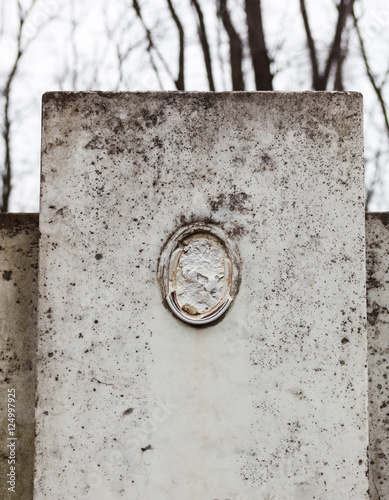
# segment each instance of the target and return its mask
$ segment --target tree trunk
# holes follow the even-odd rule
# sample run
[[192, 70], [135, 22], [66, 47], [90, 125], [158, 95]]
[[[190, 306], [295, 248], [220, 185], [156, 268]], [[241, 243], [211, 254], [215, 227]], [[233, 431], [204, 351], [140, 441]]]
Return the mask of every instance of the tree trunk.
[[244, 79], [242, 69], [243, 50], [241, 40], [232, 23], [230, 15], [227, 8], [227, 0], [218, 0], [218, 15], [222, 21], [225, 29], [229, 38], [230, 50], [230, 60], [232, 83], [232, 87], [234, 91], [241, 91], [245, 90]]
[[261, 5], [260, 0], [245, 0], [248, 32], [249, 43], [257, 90], [265, 90], [263, 91], [273, 90], [272, 80], [274, 79], [270, 69], [270, 60], [266, 46], [263, 27], [262, 18]]

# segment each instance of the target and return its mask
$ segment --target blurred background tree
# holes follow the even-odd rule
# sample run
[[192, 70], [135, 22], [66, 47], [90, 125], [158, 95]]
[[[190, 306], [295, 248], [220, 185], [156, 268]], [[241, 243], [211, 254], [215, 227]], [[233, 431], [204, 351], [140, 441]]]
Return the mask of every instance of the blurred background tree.
[[237, 90], [309, 90], [320, 91], [356, 90], [364, 93], [366, 130], [365, 153], [366, 177], [366, 207], [371, 210], [389, 210], [389, 201], [385, 194], [389, 181], [389, 124], [387, 111], [389, 64], [389, 8], [383, 0], [246, 0], [0, 0], [0, 80], [1, 144], [0, 148], [1, 190], [0, 211], [38, 211], [39, 173], [40, 94], [49, 90]]

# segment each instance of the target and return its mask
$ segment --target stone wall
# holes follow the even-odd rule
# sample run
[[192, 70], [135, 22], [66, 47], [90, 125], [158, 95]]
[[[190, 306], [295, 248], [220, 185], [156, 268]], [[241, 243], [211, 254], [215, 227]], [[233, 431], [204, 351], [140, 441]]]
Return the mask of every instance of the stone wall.
[[370, 439], [369, 453], [370, 467], [370, 500], [389, 500], [389, 494], [389, 213], [372, 213], [367, 215], [366, 223], [367, 257], [368, 353], [369, 381], [369, 417]]
[[[34, 407], [36, 389], [35, 376], [36, 356], [36, 314], [38, 298], [38, 245], [39, 235], [37, 214], [0, 214], [0, 221], [0, 425], [0, 442], [1, 450], [0, 473], [0, 498], [10, 500], [32, 500], [34, 459]], [[8, 463], [11, 449], [6, 446], [12, 443], [13, 422], [8, 429], [7, 403], [9, 391], [15, 388], [16, 410], [16, 492], [8, 491], [7, 476], [12, 465]]]
[[[2, 455], [0, 465], [1, 482], [0, 487], [1, 498], [9, 499], [32, 500], [33, 480], [33, 463], [34, 443], [33, 439], [35, 383], [32, 374], [35, 364], [35, 342], [37, 287], [38, 245], [38, 214], [18, 216], [4, 213], [0, 218], [0, 264], [2, 277], [0, 298], [1, 304], [1, 394], [0, 409], [1, 415], [6, 415], [5, 403], [8, 389], [15, 387], [17, 391], [18, 409], [17, 413], [18, 443], [18, 469], [16, 494], [6, 491], [6, 475], [9, 471], [8, 459], [9, 451], [6, 447], [7, 425], [6, 419], [2, 417], [1, 428], [1, 439]], [[370, 500], [389, 500], [388, 472], [389, 440], [388, 407], [389, 403], [389, 352], [388, 308], [389, 298], [389, 221], [388, 214], [369, 213], [366, 218], [368, 324], [369, 386], [370, 470]]]

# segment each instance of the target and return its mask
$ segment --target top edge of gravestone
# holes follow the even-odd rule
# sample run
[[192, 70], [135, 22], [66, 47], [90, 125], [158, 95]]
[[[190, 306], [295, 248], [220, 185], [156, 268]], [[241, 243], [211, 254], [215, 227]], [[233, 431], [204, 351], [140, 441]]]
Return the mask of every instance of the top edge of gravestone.
[[307, 99], [305, 98], [321, 99], [326, 98], [330, 99], [339, 98], [343, 98], [359, 100], [363, 101], [363, 96], [360, 92], [350, 91], [294, 91], [290, 92], [286, 91], [224, 91], [220, 92], [202, 91], [51, 91], [43, 94], [42, 101], [44, 104], [52, 101], [71, 101], [79, 98], [93, 98], [100, 97], [108, 99], [131, 99], [131, 97], [136, 97], [157, 98], [161, 99], [168, 98], [187, 98], [194, 97], [200, 99], [241, 99], [252, 99], [256, 97], [259, 99], [271, 99], [276, 98], [281, 99], [296, 98]]
[[366, 220], [378, 220], [382, 222], [385, 226], [389, 226], [389, 212], [366, 212]]
[[20, 229], [21, 230], [25, 228], [37, 228], [39, 221], [39, 213], [0, 213], [0, 230]]

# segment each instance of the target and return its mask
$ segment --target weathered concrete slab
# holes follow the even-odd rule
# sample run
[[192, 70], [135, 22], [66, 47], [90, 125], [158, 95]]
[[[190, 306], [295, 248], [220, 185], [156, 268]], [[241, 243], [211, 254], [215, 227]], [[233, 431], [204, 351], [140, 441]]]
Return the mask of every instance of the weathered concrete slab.
[[369, 213], [366, 220], [367, 268], [368, 332], [369, 397], [369, 417], [370, 439], [369, 453], [370, 463], [370, 500], [389, 500], [389, 213]]
[[[0, 473], [0, 499], [31, 500], [33, 493], [34, 446], [35, 376], [36, 322], [38, 259], [38, 214], [0, 214], [0, 417], [0, 440], [1, 450]], [[9, 490], [13, 485], [7, 481], [11, 479], [11, 467], [15, 467], [15, 491]], [[8, 421], [8, 396], [10, 396], [10, 412]], [[16, 399], [16, 404], [14, 409], [14, 399]]]
[[[367, 499], [367, 375], [366, 362], [362, 108], [361, 95], [344, 93], [228, 93], [224, 94], [148, 93], [55, 93], [44, 96], [43, 131], [38, 379], [37, 442], [35, 498], [77, 499], [198, 500], [310, 499]], [[162, 248], [176, 231], [189, 222], [217, 226], [240, 253], [240, 287], [225, 317], [201, 329], [183, 322], [163, 303], [157, 271]], [[171, 264], [187, 269], [180, 256], [187, 243], [179, 242]], [[191, 304], [180, 304], [181, 312], [193, 314]]]

